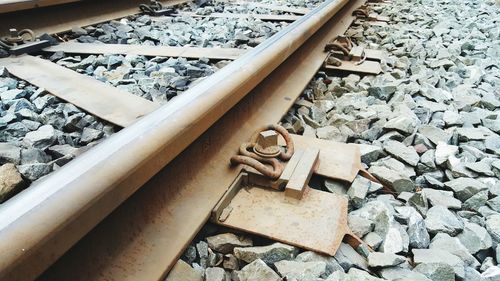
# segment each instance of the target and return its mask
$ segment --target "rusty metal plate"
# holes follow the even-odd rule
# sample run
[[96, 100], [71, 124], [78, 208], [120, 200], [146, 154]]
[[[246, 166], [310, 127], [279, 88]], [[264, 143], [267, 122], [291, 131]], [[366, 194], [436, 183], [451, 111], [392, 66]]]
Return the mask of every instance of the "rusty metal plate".
[[[246, 14], [224, 13], [213, 13], [206, 15], [200, 15], [193, 12], [180, 12], [179, 15], [183, 16], [207, 18], [237, 18], [242, 19], [253, 18], [265, 21], [294, 21], [300, 18], [302, 16], [294, 15], [289, 15], [283, 14], [285, 15], [262, 14]], [[162, 18], [158, 19], [152, 18], [153, 21], [161, 21], [166, 20]]]
[[298, 200], [285, 197], [284, 192], [250, 185], [239, 190], [225, 209], [224, 221], [216, 221], [216, 223], [232, 228], [267, 237], [281, 242], [328, 255], [334, 255], [345, 235], [350, 233], [347, 223], [347, 199], [341, 196], [307, 187], [302, 198]]
[[388, 23], [387, 22], [379, 21], [361, 21], [354, 24], [359, 25], [360, 25], [364, 23], [366, 23], [370, 25], [371, 26], [375, 26], [384, 27], [388, 26]]
[[291, 134], [296, 149], [303, 150], [309, 148], [315, 148], [320, 150], [318, 163], [314, 173], [325, 177], [352, 182], [362, 167], [360, 156], [360, 151], [358, 146], [354, 144], [347, 144], [329, 140], [318, 139]]
[[157, 109], [159, 105], [123, 90], [118, 89], [112, 86], [88, 76], [74, 71], [44, 59], [28, 55], [22, 55], [24, 56], [5, 58], [0, 59], [0, 66], [5, 66], [11, 74], [32, 84], [45, 89], [50, 93], [100, 118], [122, 127], [128, 126], [135, 122], [142, 117]]
[[62, 52], [76, 54], [112, 54], [135, 55], [151, 56], [174, 57], [199, 58], [220, 59], [227, 59], [232, 60], [236, 59], [248, 51], [244, 49], [230, 48], [206, 48], [185, 46], [181, 47], [163, 46], [151, 46], [145, 45], [123, 44], [81, 43], [72, 41], [70, 42], [65, 42], [43, 49], [47, 52]]

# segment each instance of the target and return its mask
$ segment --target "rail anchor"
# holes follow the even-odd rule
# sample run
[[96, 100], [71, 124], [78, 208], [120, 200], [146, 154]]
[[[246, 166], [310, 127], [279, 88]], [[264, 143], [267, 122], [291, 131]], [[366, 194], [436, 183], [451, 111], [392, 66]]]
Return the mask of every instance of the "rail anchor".
[[351, 72], [371, 74], [377, 74], [381, 72], [381, 67], [379, 63], [383, 56], [383, 52], [376, 50], [366, 49], [363, 47], [354, 45], [352, 41], [346, 36], [338, 36], [325, 45], [325, 51], [329, 53], [323, 64], [323, 68], [327, 70], [339, 70]]
[[[241, 172], [213, 210], [211, 216], [212, 221], [221, 225], [259, 235], [306, 249], [333, 256], [343, 240], [356, 248], [363, 242], [353, 234], [347, 225], [347, 216], [348, 202], [345, 197], [309, 187], [310, 181], [313, 175], [352, 182], [358, 173], [368, 175], [361, 164], [359, 147], [354, 144], [345, 144], [332, 141], [316, 139], [275, 131], [274, 129], [281, 130], [281, 126], [271, 125], [255, 132], [250, 142], [242, 145], [238, 155], [231, 158], [232, 164], [244, 164], [233, 168], [240, 168]], [[235, 161], [235, 157], [244, 157], [255, 160], [264, 166], [272, 164], [263, 159], [278, 161], [283, 168], [278, 177], [268, 175], [254, 166], [242, 161]], [[249, 147], [269, 153], [262, 156], [250, 151]]]

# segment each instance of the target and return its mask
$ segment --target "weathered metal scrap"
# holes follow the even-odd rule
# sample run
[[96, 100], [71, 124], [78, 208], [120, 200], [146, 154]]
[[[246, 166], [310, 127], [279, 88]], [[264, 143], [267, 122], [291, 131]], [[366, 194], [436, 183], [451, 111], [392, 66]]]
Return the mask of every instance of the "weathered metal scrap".
[[[239, 155], [231, 157], [232, 164], [244, 164], [243, 170], [229, 188], [212, 212], [212, 220], [218, 224], [266, 237], [306, 249], [330, 255], [334, 255], [342, 240], [357, 247], [362, 241], [352, 233], [347, 225], [347, 199], [335, 194], [311, 188], [308, 184], [313, 174], [321, 175], [327, 177], [352, 182], [362, 168], [359, 149], [356, 145], [346, 144], [288, 134], [281, 126], [269, 125], [256, 132], [249, 143], [245, 143], [240, 147]], [[278, 140], [278, 133], [284, 138]], [[271, 169], [265, 164], [272, 165]]]
[[361, 73], [373, 74], [377, 74], [381, 72], [381, 67], [379, 62], [384, 54], [377, 50], [370, 50], [363, 47], [354, 45], [350, 38], [343, 36], [338, 36], [325, 45], [325, 51], [329, 53], [324, 62], [324, 68], [331, 70], [338, 70]]

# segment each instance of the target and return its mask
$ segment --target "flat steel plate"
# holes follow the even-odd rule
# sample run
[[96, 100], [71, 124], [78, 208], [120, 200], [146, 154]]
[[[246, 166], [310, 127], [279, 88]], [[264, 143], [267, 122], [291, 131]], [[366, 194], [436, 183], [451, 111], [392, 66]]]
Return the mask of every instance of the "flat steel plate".
[[336, 252], [344, 236], [350, 232], [347, 223], [347, 199], [341, 196], [307, 187], [301, 200], [286, 198], [284, 192], [250, 185], [239, 190], [226, 208], [225, 221], [215, 221], [221, 225], [270, 238], [287, 244], [333, 256]]
[[[313, 148], [320, 149], [318, 163], [315, 169], [314, 173], [318, 175], [324, 176], [329, 178], [342, 180], [352, 182], [362, 167], [359, 147], [355, 144], [349, 144], [328, 140], [319, 139], [291, 134], [296, 149], [300, 150], [304, 150], [308, 148]], [[279, 142], [283, 142], [281, 138]]]
[[228, 59], [232, 60], [236, 59], [245, 53], [248, 50], [233, 48], [211, 48], [189, 47], [156, 46], [139, 45], [129, 44], [115, 44], [81, 43], [72, 41], [70, 42], [65, 42], [44, 49], [44, 51], [51, 52], [62, 52], [76, 54], [113, 54], [136, 55], [152, 56], [173, 57], [199, 58], [220, 59]]
[[323, 67], [324, 69], [329, 70], [336, 70], [347, 71], [356, 73], [375, 74], [379, 74], [382, 70], [380, 64], [377, 62], [366, 60], [364, 62], [356, 66], [356, 62], [350, 61], [342, 61], [342, 64], [339, 66], [328, 65]]
[[11, 74], [30, 83], [39, 87], [43, 88], [50, 93], [100, 118], [122, 127], [128, 126], [135, 122], [142, 117], [157, 109], [159, 105], [123, 90], [117, 88], [88, 76], [35, 56], [23, 55], [23, 56], [4, 58], [0, 59], [0, 66], [5, 66]]

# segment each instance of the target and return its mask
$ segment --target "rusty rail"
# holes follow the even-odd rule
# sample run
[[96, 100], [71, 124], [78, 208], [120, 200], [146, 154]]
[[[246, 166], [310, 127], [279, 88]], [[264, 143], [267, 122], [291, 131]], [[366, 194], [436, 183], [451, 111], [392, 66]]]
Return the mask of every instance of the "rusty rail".
[[54, 173], [48, 178], [8, 201], [0, 207], [0, 279], [13, 280], [31, 279], [37, 276], [82, 237], [133, 193], [145, 183], [229, 110], [298, 48], [336, 13], [348, 0], [327, 1], [218, 72], [164, 106], [108, 139]]

